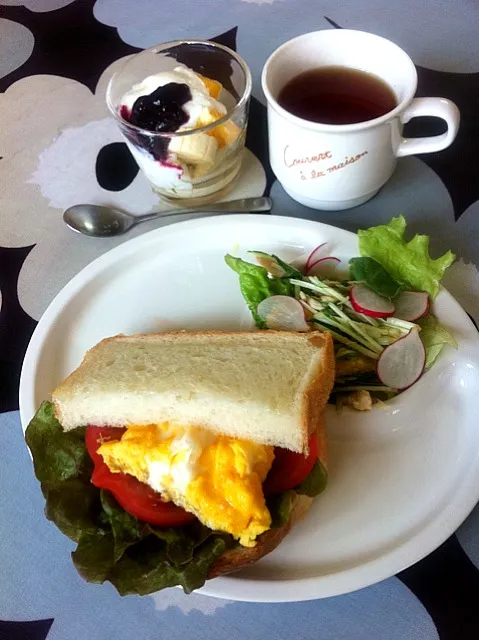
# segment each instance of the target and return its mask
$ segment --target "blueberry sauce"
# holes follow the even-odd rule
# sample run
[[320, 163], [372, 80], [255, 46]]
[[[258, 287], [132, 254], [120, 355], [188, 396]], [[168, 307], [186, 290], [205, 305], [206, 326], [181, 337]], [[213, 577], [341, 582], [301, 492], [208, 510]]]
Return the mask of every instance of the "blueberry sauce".
[[187, 122], [189, 117], [182, 107], [187, 102], [192, 98], [190, 89], [187, 84], [169, 83], [158, 88], [151, 94], [139, 97], [134, 104], [130, 116], [130, 122], [135, 125], [152, 132], [174, 132]]
[[[148, 131], [155, 132], [175, 132], [188, 121], [189, 116], [182, 107], [187, 102], [192, 99], [191, 92], [187, 84], [169, 83], [160, 87], [150, 94], [138, 98], [133, 105], [131, 111], [123, 104], [120, 109], [120, 116], [132, 124]], [[153, 155], [155, 159], [164, 162], [167, 156], [168, 138], [154, 137], [139, 133], [128, 132], [130, 140], [148, 150]]]

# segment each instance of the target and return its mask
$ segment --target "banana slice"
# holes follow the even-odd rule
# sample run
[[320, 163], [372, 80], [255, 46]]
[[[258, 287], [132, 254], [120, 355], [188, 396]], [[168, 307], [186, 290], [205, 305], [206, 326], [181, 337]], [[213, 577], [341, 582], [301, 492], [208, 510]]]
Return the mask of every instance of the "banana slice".
[[175, 137], [171, 138], [168, 150], [176, 155], [179, 161], [190, 166], [192, 177], [196, 178], [209, 172], [214, 167], [218, 147], [218, 143], [216, 139], [204, 133], [197, 133], [184, 136]]

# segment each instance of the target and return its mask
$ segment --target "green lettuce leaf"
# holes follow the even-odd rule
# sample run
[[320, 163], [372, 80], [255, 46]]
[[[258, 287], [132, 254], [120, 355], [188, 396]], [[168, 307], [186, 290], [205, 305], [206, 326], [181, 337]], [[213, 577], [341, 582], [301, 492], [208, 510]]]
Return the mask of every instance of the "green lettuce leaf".
[[445, 271], [455, 260], [454, 254], [450, 250], [436, 260], [431, 259], [429, 255], [429, 237], [425, 235], [416, 235], [407, 243], [404, 238], [406, 227], [406, 221], [403, 215], [392, 219], [387, 225], [381, 225], [358, 231], [360, 255], [374, 259], [382, 265], [393, 279], [404, 289], [408, 289], [428, 292], [434, 299], [439, 291], [439, 285]]
[[55, 523], [60, 530], [73, 541], [78, 542], [83, 534], [94, 535], [101, 530], [100, 514], [101, 506], [99, 492], [94, 486], [77, 479], [70, 479], [54, 487], [49, 487], [42, 482], [42, 490], [46, 500], [45, 513], [47, 519]]
[[426, 361], [425, 365], [426, 369], [430, 368], [437, 358], [446, 344], [457, 349], [457, 343], [450, 331], [440, 324], [434, 315], [430, 314], [423, 319], [416, 322], [422, 327], [419, 334], [426, 350]]
[[394, 281], [384, 267], [375, 260], [368, 257], [356, 257], [349, 260], [351, 280], [363, 282], [378, 295], [392, 299], [400, 292], [400, 286], [395, 280]]
[[102, 583], [106, 581], [115, 565], [115, 547], [112, 533], [101, 531], [97, 531], [94, 535], [86, 532], [80, 537], [77, 547], [72, 553], [72, 559], [75, 567], [80, 575], [89, 582], [96, 583]]
[[54, 415], [53, 404], [44, 401], [26, 429], [25, 438], [33, 457], [35, 474], [39, 481], [50, 486], [55, 486], [66, 480], [76, 478], [90, 479], [93, 467], [90, 457], [87, 452], [84, 441], [85, 435], [85, 428], [80, 428], [65, 433]]
[[296, 492], [292, 490], [283, 493], [271, 496], [267, 499], [266, 503], [272, 519], [272, 527], [278, 528], [287, 523], [290, 517], [293, 506], [295, 500]]
[[203, 586], [209, 570], [216, 560], [227, 548], [228, 544], [222, 536], [211, 536], [198, 550], [195, 555], [195, 561], [179, 567], [170, 564], [164, 550], [153, 551], [149, 549], [141, 554], [126, 554], [113, 568], [108, 577], [121, 595], [135, 594], [144, 595], [158, 591], [164, 588], [180, 585], [187, 594]]
[[269, 496], [267, 500], [267, 504], [272, 520], [272, 527], [281, 527], [289, 520], [295, 500], [296, 494], [302, 494], [311, 497], [315, 497], [325, 490], [328, 478], [326, 469], [318, 459], [308, 476], [294, 490], [290, 490], [280, 494]]
[[188, 534], [179, 527], [177, 533], [172, 529], [164, 537], [168, 542], [158, 535], [149, 535], [128, 546], [120, 558], [115, 557], [117, 547], [113, 534], [99, 531], [94, 535], [86, 534], [82, 536], [76, 549], [72, 554], [73, 563], [81, 576], [90, 582], [99, 583], [110, 581], [121, 595], [135, 594], [146, 595], [168, 587], [181, 585], [186, 594], [204, 585], [209, 569], [215, 561], [233, 542], [231, 536], [217, 535], [210, 530], [208, 536], [203, 540], [195, 540], [188, 546], [195, 548], [194, 559], [192, 554], [190, 560], [179, 565], [172, 561], [172, 554], [171, 544], [179, 545], [179, 540], [186, 538]]
[[225, 261], [227, 265], [239, 274], [240, 290], [252, 314], [258, 328], [265, 328], [265, 323], [260, 317], [257, 312], [257, 307], [262, 300], [274, 295], [281, 295], [292, 296], [294, 292], [294, 286], [286, 279], [274, 277], [270, 277], [267, 270], [263, 267], [245, 261], [239, 258], [226, 254]]
[[318, 459], [310, 473], [295, 490], [297, 493], [306, 495], [310, 497], [314, 497], [318, 495], [326, 489], [328, 477], [326, 469]]
[[147, 525], [143, 524], [136, 518], [132, 516], [119, 506], [112, 494], [107, 491], [102, 489], [100, 493], [101, 504], [109, 523], [113, 539], [113, 562], [118, 562], [123, 555], [127, 548], [141, 540], [151, 532]]
[[[186, 527], [158, 528], [154, 527], [150, 527], [151, 533], [166, 543], [166, 551], [168, 560], [174, 564], [183, 565], [187, 564], [193, 559], [196, 549], [201, 545], [213, 534], [212, 530], [198, 522], [196, 522]], [[223, 534], [217, 531], [217, 535], [222, 536]]]
[[36, 476], [41, 483], [42, 491], [46, 500], [45, 513], [47, 518], [55, 523], [62, 532], [77, 543], [83, 533], [95, 534], [99, 527], [98, 516], [100, 508], [99, 491], [89, 483], [93, 466], [84, 443], [85, 429], [78, 429], [65, 433], [54, 415], [52, 403], [45, 402], [41, 406], [26, 429], [25, 437], [32, 454]]

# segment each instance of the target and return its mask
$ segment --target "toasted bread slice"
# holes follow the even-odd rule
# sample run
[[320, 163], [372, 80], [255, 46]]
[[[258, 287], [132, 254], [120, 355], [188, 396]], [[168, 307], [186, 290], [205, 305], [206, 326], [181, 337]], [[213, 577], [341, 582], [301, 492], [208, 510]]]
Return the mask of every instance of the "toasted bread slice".
[[307, 452], [308, 435], [316, 429], [334, 382], [334, 355], [331, 335], [320, 332], [300, 333], [280, 331], [259, 331], [255, 332], [181, 332], [126, 336], [121, 335], [103, 340], [87, 353], [82, 363], [52, 394], [56, 417], [66, 431], [87, 424], [123, 427], [131, 424], [144, 425], [169, 421], [204, 428], [230, 436], [286, 448], [299, 452]]

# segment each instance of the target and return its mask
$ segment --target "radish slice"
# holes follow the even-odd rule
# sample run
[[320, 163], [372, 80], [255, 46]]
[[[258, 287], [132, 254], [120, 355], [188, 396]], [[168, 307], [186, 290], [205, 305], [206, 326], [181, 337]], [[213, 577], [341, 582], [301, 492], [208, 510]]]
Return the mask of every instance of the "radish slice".
[[313, 263], [319, 259], [319, 254], [320, 250], [328, 243], [323, 243], [314, 248], [307, 258], [305, 267], [306, 271], [307, 272], [313, 264]]
[[359, 284], [352, 287], [350, 294], [350, 301], [355, 311], [371, 317], [382, 318], [393, 316], [395, 312], [395, 305], [388, 299], [377, 294], [364, 284]]
[[377, 373], [378, 377], [384, 385], [400, 390], [406, 389], [416, 382], [424, 371], [426, 359], [426, 354], [424, 346], [419, 336], [419, 330], [412, 328], [406, 336], [393, 343], [384, 349], [379, 358], [377, 364]]
[[267, 298], [258, 304], [257, 310], [258, 314], [265, 323], [268, 329], [304, 332], [311, 330], [305, 319], [305, 314], [304, 309], [300, 302], [294, 298], [288, 296], [276, 295]]
[[330, 256], [332, 257], [325, 257], [315, 261], [315, 262], [310, 265], [306, 272], [306, 276], [315, 276], [324, 278], [328, 278], [334, 274], [336, 266], [341, 262], [340, 259]]
[[426, 292], [421, 292], [405, 291], [399, 293], [394, 299], [394, 304], [396, 308], [394, 316], [400, 319], [413, 322], [423, 317], [428, 313], [430, 305], [429, 296]]

